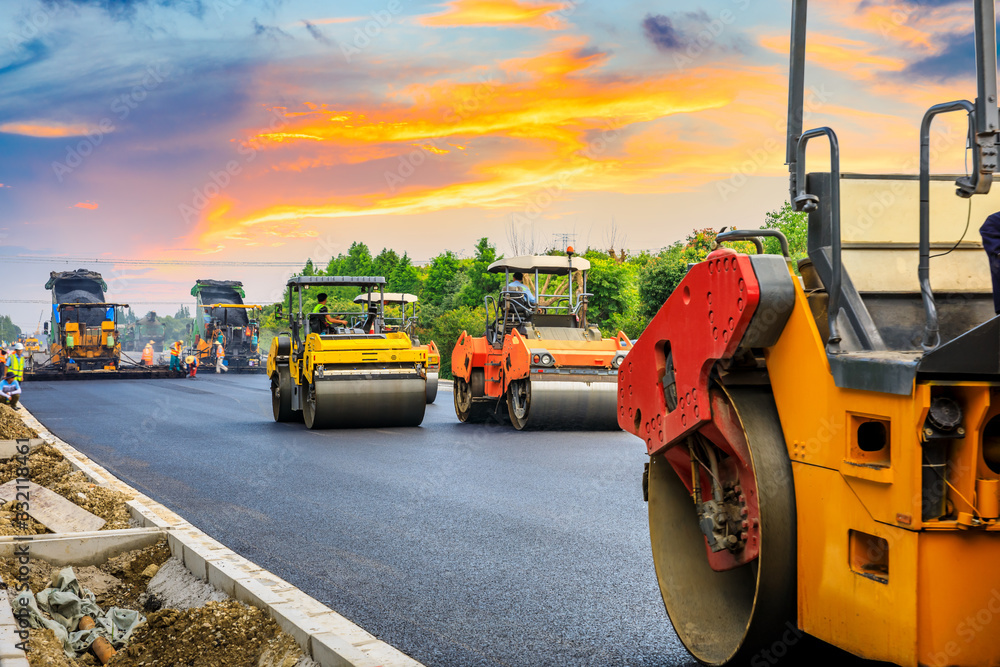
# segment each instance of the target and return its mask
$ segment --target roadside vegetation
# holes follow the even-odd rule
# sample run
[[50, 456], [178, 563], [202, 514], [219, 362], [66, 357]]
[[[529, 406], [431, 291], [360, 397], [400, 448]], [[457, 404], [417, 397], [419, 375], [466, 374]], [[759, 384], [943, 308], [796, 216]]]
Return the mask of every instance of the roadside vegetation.
[[[300, 275], [384, 276], [387, 292], [408, 292], [419, 296], [419, 336], [422, 342], [434, 340], [441, 352], [442, 377], [450, 377], [450, 353], [463, 329], [476, 336], [484, 334], [486, 321], [485, 296], [497, 294], [502, 286], [503, 274], [487, 274], [487, 266], [500, 257], [494, 242], [481, 237], [471, 258], [460, 258], [451, 250], [444, 250], [424, 266], [414, 266], [407, 254], [386, 248], [374, 255], [368, 246], [359, 242], [352, 243], [347, 253], [329, 259], [325, 265], [307, 261]], [[588, 281], [590, 321], [598, 326], [605, 336], [615, 336], [619, 330], [636, 339], [686, 273], [689, 264], [702, 260], [711, 250], [718, 232], [710, 228], [692, 230], [684, 239], [653, 253], [631, 254], [624, 250], [588, 248], [581, 254], [592, 263]], [[781, 230], [788, 238], [791, 252], [795, 260], [806, 254], [806, 216], [792, 211], [786, 202], [782, 207], [767, 214], [760, 228]], [[331, 295], [328, 304], [333, 312], [357, 312], [362, 308], [352, 300], [360, 291], [352, 288], [325, 289]], [[265, 308], [262, 319], [262, 350], [266, 350], [274, 334], [287, 328], [286, 322], [275, 317], [274, 305]], [[765, 252], [780, 253], [778, 241], [766, 239]], [[316, 303], [314, 292], [304, 304], [308, 313]], [[564, 249], [552, 248], [541, 254], [564, 255]], [[753, 246], [739, 242], [734, 248], [744, 251]], [[387, 315], [392, 316], [399, 311], [387, 307]]]

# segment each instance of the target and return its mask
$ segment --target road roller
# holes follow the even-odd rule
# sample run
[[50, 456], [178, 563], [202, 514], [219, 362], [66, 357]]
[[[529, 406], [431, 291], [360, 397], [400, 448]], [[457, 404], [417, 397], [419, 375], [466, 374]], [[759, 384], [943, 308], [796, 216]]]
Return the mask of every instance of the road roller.
[[[440, 367], [440, 354], [434, 340], [422, 346], [416, 331], [419, 321], [416, 310], [416, 305], [419, 300], [417, 296], [409, 293], [398, 293], [386, 292], [381, 295], [384, 304], [399, 307], [400, 311], [398, 316], [385, 315], [386, 331], [402, 331], [410, 337], [414, 347], [426, 349], [428, 356], [426, 367], [426, 403], [431, 404], [435, 401], [438, 390], [438, 383]], [[355, 303], [363, 304], [367, 298], [367, 294], [359, 294], [354, 299]]]
[[[427, 350], [415, 347], [407, 333], [386, 328], [382, 295], [385, 279], [380, 277], [298, 276], [287, 281], [289, 330], [273, 338], [267, 362], [267, 373], [270, 378], [274, 419], [278, 422], [303, 421], [309, 429], [417, 426], [422, 422], [426, 404], [426, 376]], [[326, 290], [339, 287], [360, 288], [364, 297], [362, 311], [332, 312], [320, 303], [309, 313], [304, 308], [308, 293], [315, 299]]]
[[[919, 175], [840, 174], [837, 134], [829, 127], [802, 131], [806, 0], [794, 0], [787, 151], [793, 206], [808, 213], [808, 256], [793, 265], [779, 231], [738, 229], [718, 236], [719, 247], [690, 269], [630, 351], [618, 374], [619, 425], [644, 441], [649, 458], [643, 476], [654, 566], [667, 613], [680, 640], [705, 665], [770, 665], [795, 650], [807, 652], [789, 665], [822, 658], [831, 645], [863, 658], [905, 666], [980, 667], [1000, 665], [1000, 348], [1000, 318], [995, 315], [989, 261], [978, 239], [967, 236], [968, 224], [1000, 209], [1000, 197], [989, 190], [996, 163], [997, 110], [995, 21], [993, 1], [975, 1], [978, 98], [931, 106], [921, 122]], [[931, 177], [929, 138], [934, 117], [947, 112], [965, 112], [972, 160], [967, 175]], [[726, 242], [759, 240], [762, 235], [778, 236], [785, 256], [735, 252]], [[830, 149], [829, 170], [806, 171], [806, 145], [817, 138]]]
[[463, 423], [480, 423], [489, 419], [512, 424], [517, 430], [534, 429], [598, 430], [619, 428], [616, 418], [616, 381], [618, 369], [633, 344], [622, 331], [614, 338], [603, 338], [599, 329], [587, 321], [587, 274], [590, 262], [573, 254], [571, 247], [566, 255], [522, 256], [498, 260], [487, 267], [490, 273], [505, 273], [504, 289], [496, 296], [485, 297], [487, 316], [484, 336], [474, 337], [463, 330], [452, 353], [452, 372], [455, 379], [454, 402], [457, 417]]

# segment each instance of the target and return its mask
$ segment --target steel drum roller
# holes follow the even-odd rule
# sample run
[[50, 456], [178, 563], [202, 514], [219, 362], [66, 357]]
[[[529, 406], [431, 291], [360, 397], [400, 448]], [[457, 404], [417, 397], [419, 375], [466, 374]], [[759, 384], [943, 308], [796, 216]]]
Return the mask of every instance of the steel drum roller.
[[424, 379], [415, 375], [411, 377], [373, 379], [362, 376], [333, 379], [321, 379], [306, 389], [303, 404], [303, 415], [308, 428], [356, 428], [417, 426], [422, 422], [426, 405], [426, 391]]
[[575, 430], [617, 430], [617, 378], [613, 376], [557, 376], [543, 378], [533, 374], [530, 379], [512, 382], [508, 395], [508, 404], [511, 421], [520, 430], [556, 429]]
[[426, 389], [426, 403], [431, 404], [435, 401], [438, 390], [438, 382], [439, 376], [438, 372], [429, 371], [427, 372]]

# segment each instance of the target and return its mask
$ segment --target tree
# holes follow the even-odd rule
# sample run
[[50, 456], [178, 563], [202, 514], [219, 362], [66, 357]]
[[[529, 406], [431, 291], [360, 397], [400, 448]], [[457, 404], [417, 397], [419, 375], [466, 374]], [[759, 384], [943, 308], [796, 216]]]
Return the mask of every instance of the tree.
[[687, 260], [685, 256], [685, 247], [680, 241], [665, 249], [652, 259], [641, 269], [638, 288], [641, 305], [641, 313], [647, 320], [653, 317], [683, 278], [687, 271]]
[[442, 304], [446, 298], [458, 291], [457, 287], [454, 283], [460, 268], [459, 260], [452, 251], [445, 251], [432, 259], [423, 288], [423, 299], [430, 304], [438, 306]]
[[405, 252], [396, 265], [391, 274], [387, 276], [389, 291], [417, 294], [420, 290], [420, 274], [417, 268], [413, 266], [411, 260]]
[[599, 327], [606, 335], [616, 335], [618, 330], [615, 322], [621, 321], [615, 317], [622, 314], [626, 316], [637, 313], [639, 298], [635, 269], [603, 253], [591, 251], [585, 254], [591, 265], [586, 290], [593, 295], [589, 298], [588, 313], [588, 320]]
[[467, 280], [461, 289], [460, 303], [469, 307], [476, 307], [484, 303], [485, 296], [498, 293], [503, 283], [503, 275], [488, 273], [487, 269], [497, 258], [496, 247], [489, 242], [488, 238], [483, 237], [476, 243], [476, 255], [466, 267], [466, 274]]
[[190, 309], [185, 305], [181, 305], [178, 310], [173, 317], [176, 319], [180, 319], [191, 318]]
[[484, 306], [473, 308], [461, 306], [457, 308], [442, 313], [430, 319], [430, 326], [422, 331], [420, 336], [423, 342], [433, 340], [437, 344], [441, 357], [440, 375], [445, 378], [452, 378], [451, 369], [451, 355], [459, 336], [463, 330], [476, 337], [485, 335], [486, 311]]
[[[799, 259], [805, 256], [807, 252], [808, 224], [808, 216], [805, 212], [794, 212], [790, 204], [787, 200], [779, 209], [766, 213], [765, 222], [761, 229], [775, 229], [781, 231], [788, 239], [790, 254], [793, 259]], [[766, 253], [781, 254], [780, 245], [777, 239], [770, 238], [765, 240], [764, 248]]]
[[372, 260], [371, 267], [371, 275], [384, 277], [388, 280], [399, 264], [400, 258], [394, 250], [383, 248], [381, 252]]
[[0, 318], [0, 340], [5, 342], [16, 341], [21, 332], [20, 327], [16, 326], [8, 315], [2, 315]]

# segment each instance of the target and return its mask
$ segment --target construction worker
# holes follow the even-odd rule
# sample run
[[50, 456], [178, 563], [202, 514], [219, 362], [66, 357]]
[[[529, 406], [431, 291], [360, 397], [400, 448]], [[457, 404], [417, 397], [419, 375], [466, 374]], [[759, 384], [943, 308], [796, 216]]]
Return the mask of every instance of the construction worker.
[[16, 410], [20, 409], [18, 404], [21, 393], [21, 387], [13, 372], [10, 371], [5, 374], [4, 378], [0, 383], [0, 402], [7, 405]]
[[149, 366], [153, 366], [154, 355], [153, 342], [151, 339], [148, 344], [144, 348], [142, 354], [142, 361], [143, 365]]
[[188, 371], [187, 379], [196, 379], [196, 375], [199, 363], [198, 357], [194, 355], [188, 355], [184, 360], [184, 364]]
[[180, 355], [182, 350], [183, 345], [182, 341], [177, 340], [171, 347], [170, 350], [171, 359], [170, 357], [170, 370], [173, 371], [182, 372], [181, 361]]
[[536, 298], [530, 289], [523, 283], [524, 279], [523, 273], [519, 272], [515, 272], [512, 277], [514, 278], [507, 286], [507, 291], [517, 291], [525, 293], [528, 303], [533, 307], [536, 303]]
[[988, 257], [992, 276], [994, 305], [996, 314], [1000, 314], [1000, 211], [989, 215], [980, 229], [983, 245]]
[[4, 346], [0, 346], [0, 376], [5, 376], [6, 373], [8, 354]]
[[336, 318], [329, 314], [329, 310], [326, 304], [328, 295], [324, 293], [320, 293], [317, 298], [318, 302], [311, 313], [315, 314], [320, 313], [326, 314], [325, 321], [327, 327], [331, 327], [335, 325], [347, 326], [347, 322], [344, 320]]
[[228, 373], [228, 367], [224, 363], [225, 354], [223, 346], [219, 345], [216, 352], [216, 372], [217, 374], [224, 371]]
[[19, 342], [14, 344], [14, 354], [8, 357], [7, 368], [7, 372], [13, 372], [16, 380], [19, 382], [23, 381], [23, 376], [25, 367], [24, 346]]

